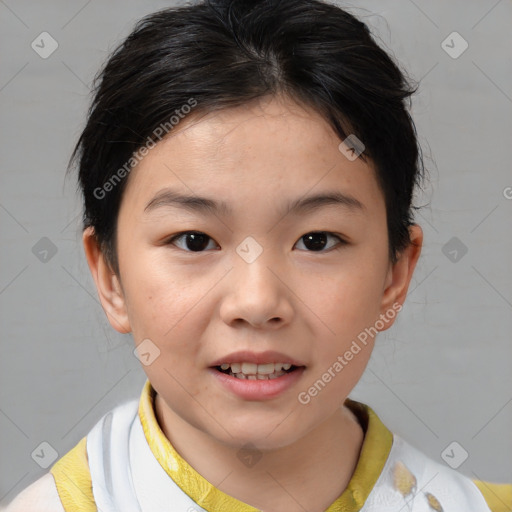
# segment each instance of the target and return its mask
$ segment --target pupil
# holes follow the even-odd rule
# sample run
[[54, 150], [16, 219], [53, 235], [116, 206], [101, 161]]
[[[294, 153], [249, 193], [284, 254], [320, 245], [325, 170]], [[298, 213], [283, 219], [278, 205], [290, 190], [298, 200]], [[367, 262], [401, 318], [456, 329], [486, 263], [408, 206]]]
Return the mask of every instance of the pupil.
[[313, 250], [319, 250], [324, 248], [326, 244], [326, 238], [327, 238], [325, 233], [312, 233], [304, 236], [303, 239], [304, 243], [307, 248]]
[[198, 234], [192, 233], [187, 235], [186, 241], [187, 248], [193, 251], [200, 251], [207, 246], [207, 236], [203, 234]]

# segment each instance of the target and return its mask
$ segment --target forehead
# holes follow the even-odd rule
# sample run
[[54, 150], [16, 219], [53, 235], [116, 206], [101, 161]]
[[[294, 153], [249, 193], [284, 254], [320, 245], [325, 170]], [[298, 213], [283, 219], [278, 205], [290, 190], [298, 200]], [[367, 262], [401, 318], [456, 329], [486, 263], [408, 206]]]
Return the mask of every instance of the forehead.
[[280, 196], [284, 199], [295, 199], [308, 193], [329, 189], [345, 191], [349, 195], [360, 194], [366, 202], [382, 200], [372, 165], [359, 158], [351, 162], [339, 149], [340, 140], [325, 120], [316, 112], [285, 98], [271, 97], [238, 107], [205, 114], [194, 115], [183, 120], [139, 162], [131, 172], [123, 201], [127, 201], [141, 209], [164, 187], [178, 188], [182, 193], [220, 198], [227, 203], [259, 200], [273, 202]]

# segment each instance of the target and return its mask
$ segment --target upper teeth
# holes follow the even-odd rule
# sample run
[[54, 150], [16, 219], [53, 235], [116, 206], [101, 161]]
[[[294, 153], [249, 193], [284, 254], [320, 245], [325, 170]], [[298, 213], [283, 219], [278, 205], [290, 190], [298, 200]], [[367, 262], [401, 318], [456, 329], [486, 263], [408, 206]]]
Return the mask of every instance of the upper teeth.
[[240, 373], [247, 375], [269, 375], [276, 372], [280, 372], [282, 370], [289, 370], [292, 365], [288, 363], [272, 363], [258, 364], [246, 362], [241, 363], [225, 363], [220, 366], [222, 370], [227, 370], [231, 367], [231, 371], [235, 374]]

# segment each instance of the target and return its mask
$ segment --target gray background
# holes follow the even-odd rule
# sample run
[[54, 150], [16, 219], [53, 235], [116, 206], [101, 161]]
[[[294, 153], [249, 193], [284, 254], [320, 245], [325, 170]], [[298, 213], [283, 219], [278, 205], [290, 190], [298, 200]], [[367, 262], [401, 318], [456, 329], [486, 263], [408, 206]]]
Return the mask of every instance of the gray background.
[[[425, 232], [425, 245], [404, 307], [394, 328], [380, 336], [368, 370], [350, 397], [370, 404], [388, 426], [437, 461], [454, 440], [470, 455], [458, 470], [473, 478], [512, 482], [512, 342], [512, 274], [510, 267], [512, 236], [512, 175], [509, 162], [512, 137], [511, 35], [512, 1], [367, 0], [351, 4], [350, 10], [372, 26], [382, 45], [390, 49], [421, 86], [413, 101], [413, 113], [430, 172], [430, 184], [417, 200], [417, 204], [428, 204], [417, 217]], [[0, 106], [1, 110], [0, 267], [1, 356], [0, 363], [0, 501], [6, 502], [46, 471], [30, 455], [45, 440], [62, 456], [84, 436], [100, 416], [125, 399], [138, 398], [146, 376], [134, 355], [131, 336], [119, 334], [110, 327], [99, 303], [80, 243], [80, 200], [75, 191], [75, 177], [64, 180], [66, 162], [85, 120], [90, 80], [108, 54], [141, 16], [174, 3], [162, 1], [54, 1], [0, 0]], [[43, 30], [49, 32], [60, 46], [51, 56], [43, 60], [30, 46]], [[440, 44], [455, 30], [470, 44], [459, 58], [450, 57]], [[50, 239], [57, 252], [41, 253]], [[454, 52], [460, 48], [460, 41], [447, 39]], [[460, 459], [463, 450], [456, 445], [452, 459]]]

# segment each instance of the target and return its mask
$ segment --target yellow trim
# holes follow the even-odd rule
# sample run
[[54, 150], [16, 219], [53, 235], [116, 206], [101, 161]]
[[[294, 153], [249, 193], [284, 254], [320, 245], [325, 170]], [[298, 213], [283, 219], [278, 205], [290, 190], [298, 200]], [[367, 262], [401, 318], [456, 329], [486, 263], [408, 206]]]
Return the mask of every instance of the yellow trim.
[[162, 467], [178, 486], [200, 506], [210, 512], [258, 512], [258, 509], [248, 505], [224, 493], [215, 487], [191, 467], [176, 451], [161, 429], [156, 418], [154, 410], [154, 398], [156, 393], [149, 380], [147, 380], [142, 391], [139, 407], [139, 415], [145, 436], [152, 452]]
[[393, 435], [381, 421], [373, 410], [365, 404], [348, 399], [344, 403], [357, 417], [365, 432], [365, 436], [357, 465], [347, 487], [338, 499], [325, 512], [357, 512], [362, 508], [382, 472], [393, 443]]
[[54, 464], [50, 470], [55, 480], [57, 490], [65, 512], [97, 512], [92, 490], [92, 485], [88, 462], [86, 444], [86, 436], [81, 441]]
[[488, 505], [492, 512], [512, 512], [512, 484], [498, 484], [476, 480], [473, 481], [484, 497]]
[[[256, 508], [242, 502], [216, 488], [196, 471], [178, 454], [162, 431], [157, 421], [154, 410], [155, 392], [148, 379], [144, 386], [139, 404], [139, 415], [147, 442], [156, 458], [162, 467], [181, 489], [199, 505], [210, 512], [257, 512]], [[338, 499], [325, 512], [356, 512], [361, 509], [382, 471], [392, 446], [393, 435], [383, 424], [371, 408], [364, 404], [348, 399], [344, 403], [358, 418], [365, 432], [365, 438], [361, 449], [359, 461], [346, 489]]]

